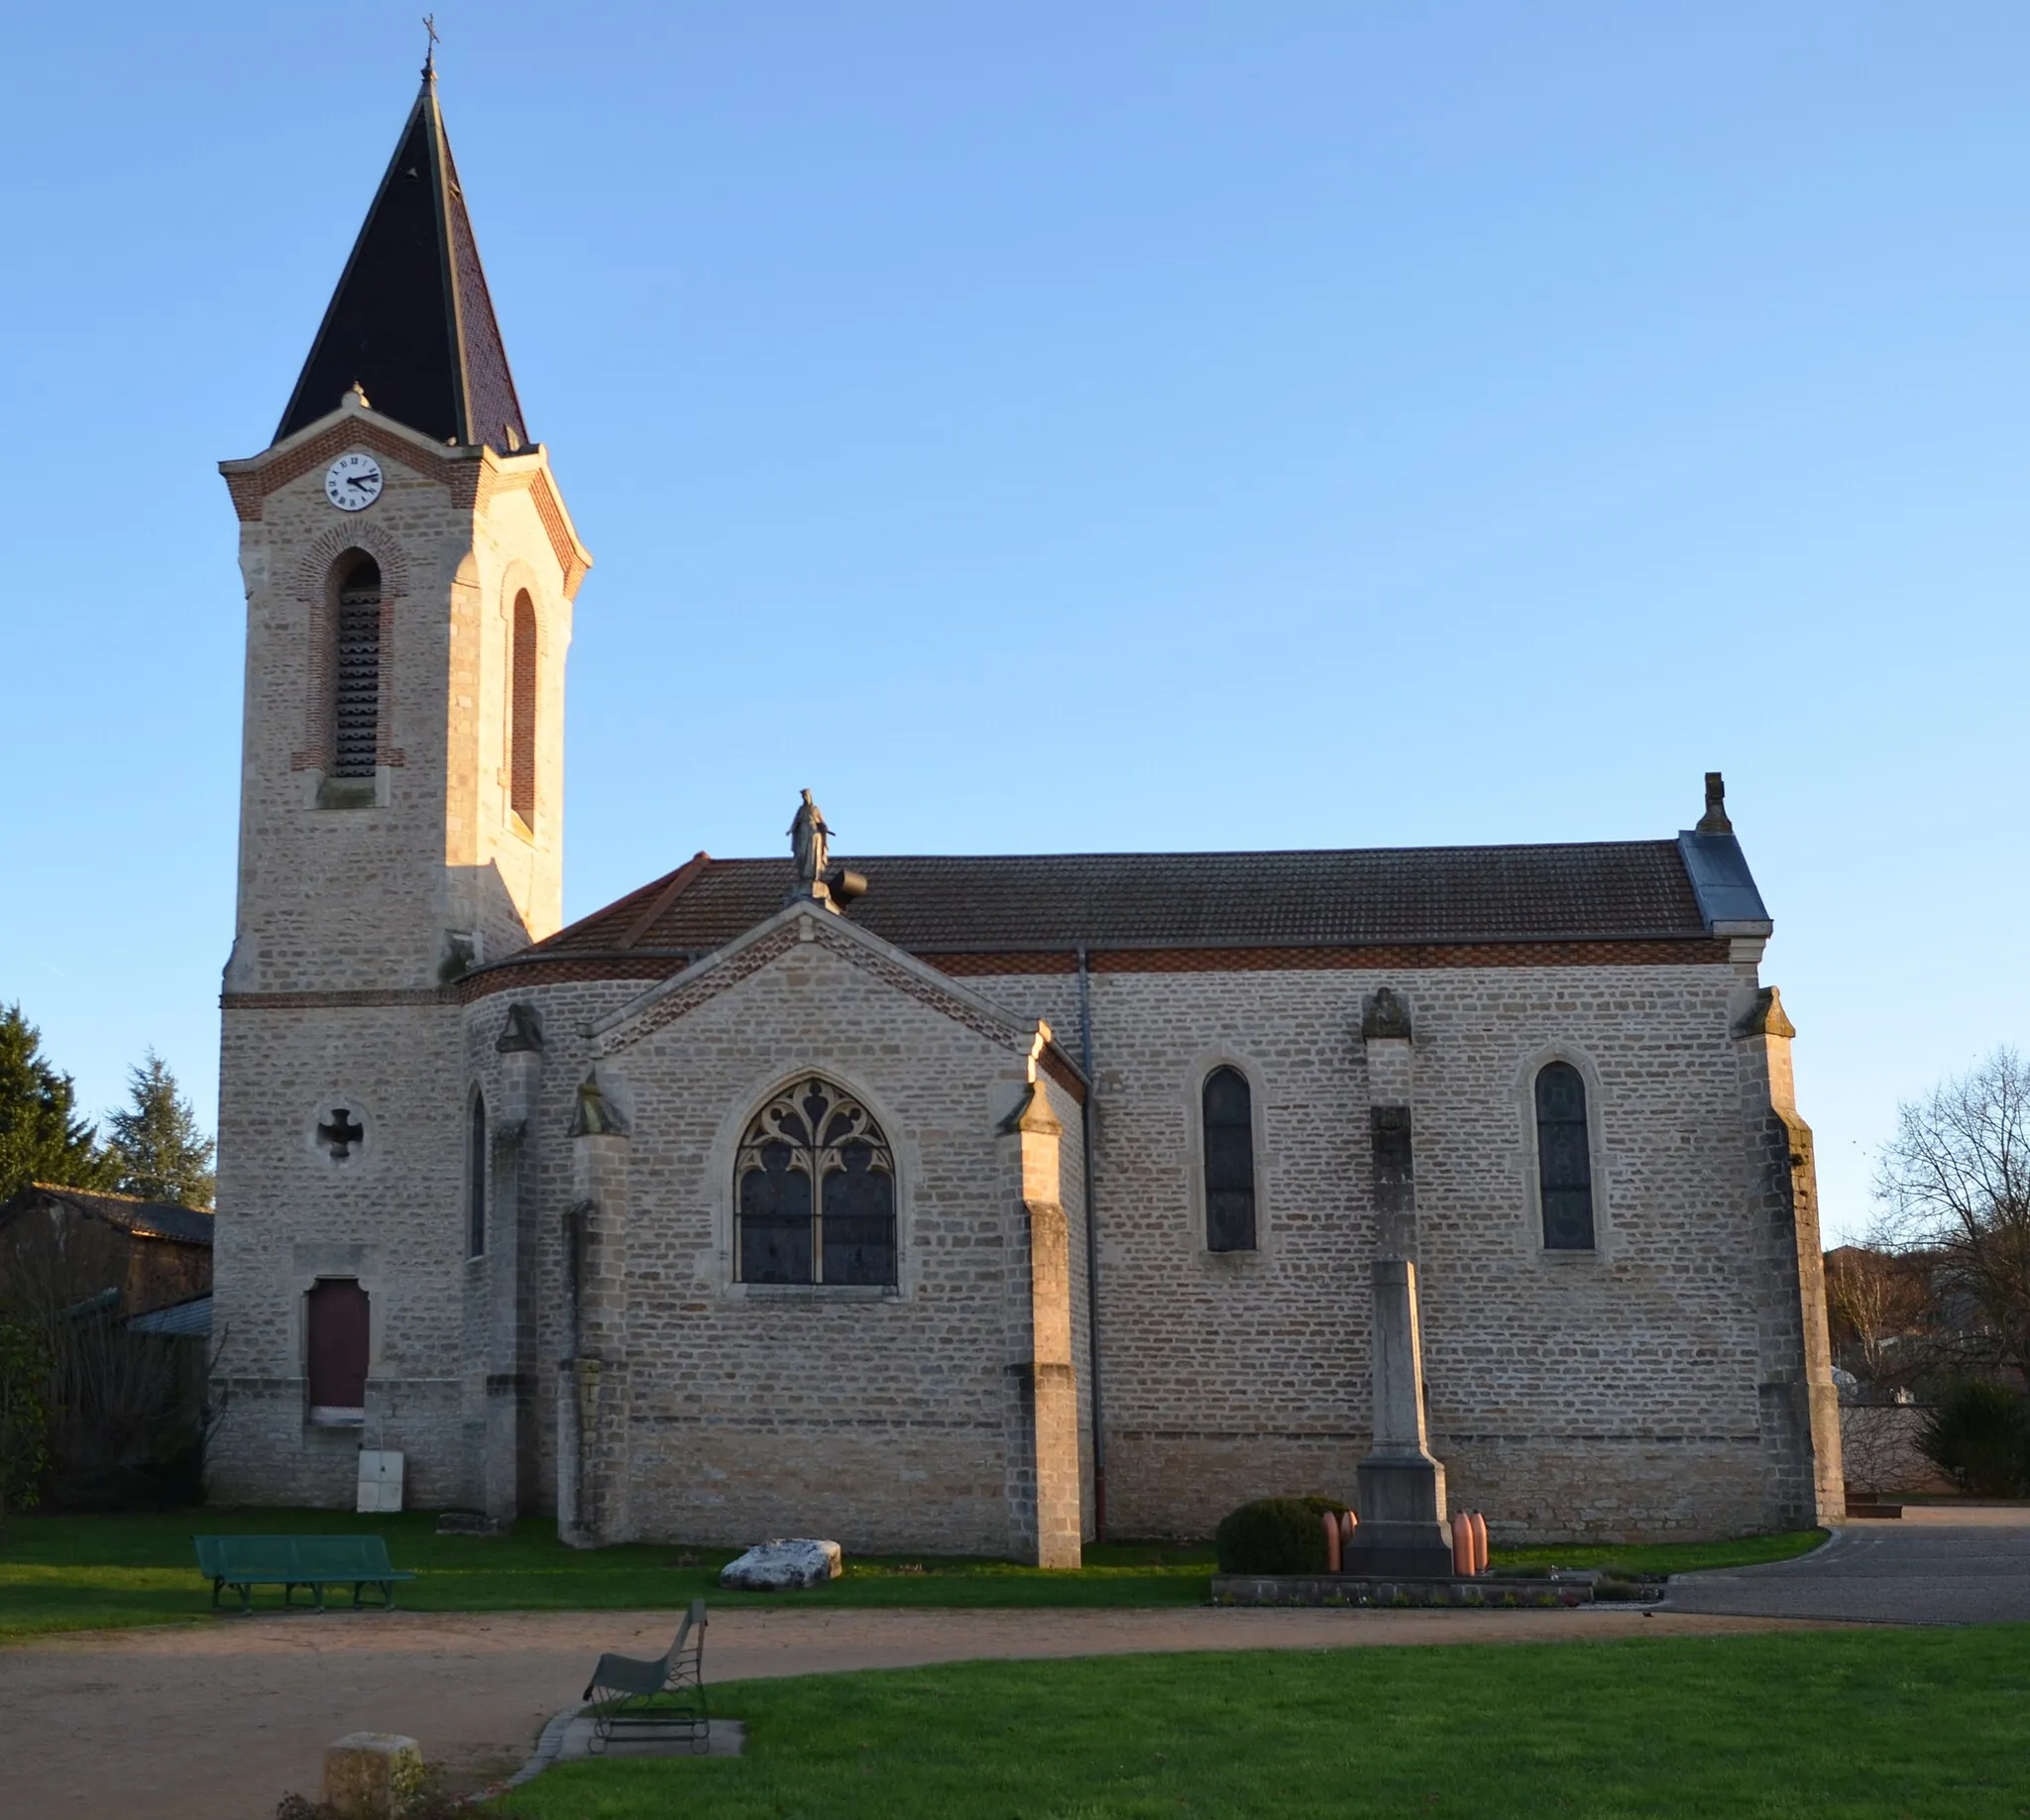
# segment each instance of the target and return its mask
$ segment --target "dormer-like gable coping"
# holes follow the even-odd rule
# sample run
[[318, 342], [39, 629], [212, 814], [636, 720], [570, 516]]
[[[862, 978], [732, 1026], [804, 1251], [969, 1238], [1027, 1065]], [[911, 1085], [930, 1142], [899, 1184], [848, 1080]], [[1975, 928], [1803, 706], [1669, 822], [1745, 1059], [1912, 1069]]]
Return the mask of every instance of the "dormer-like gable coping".
[[646, 990], [591, 1027], [595, 1053], [603, 1057], [631, 1046], [803, 946], [811, 943], [874, 975], [884, 983], [1024, 1058], [1032, 1077], [1045, 1072], [1082, 1104], [1086, 1093], [1083, 1076], [1056, 1042], [1047, 1021], [1021, 1018], [938, 969], [811, 901], [794, 902], [744, 935]]
[[260, 522], [268, 497], [350, 449], [363, 448], [425, 479], [448, 485], [454, 504], [461, 510], [482, 511], [501, 493], [528, 490], [562, 574], [565, 598], [573, 598], [594, 560], [581, 541], [553, 479], [543, 444], [504, 456], [488, 445], [446, 445], [375, 411], [350, 394], [326, 415], [283, 438], [257, 456], [219, 462], [241, 522]]

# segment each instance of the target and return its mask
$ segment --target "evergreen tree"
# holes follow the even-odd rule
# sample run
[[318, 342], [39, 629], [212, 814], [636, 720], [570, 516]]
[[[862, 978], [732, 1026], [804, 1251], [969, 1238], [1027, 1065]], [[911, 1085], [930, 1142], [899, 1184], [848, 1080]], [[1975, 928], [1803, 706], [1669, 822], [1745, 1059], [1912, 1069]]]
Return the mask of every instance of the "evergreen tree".
[[179, 1093], [175, 1078], [164, 1060], [150, 1048], [143, 1064], [130, 1070], [131, 1108], [110, 1113], [107, 1151], [119, 1170], [119, 1191], [151, 1199], [206, 1208], [212, 1204], [215, 1183], [212, 1167], [215, 1143], [201, 1135], [191, 1103]]
[[0, 1009], [0, 1200], [4, 1200], [36, 1181], [80, 1188], [110, 1188], [117, 1171], [100, 1148], [92, 1122], [76, 1116], [72, 1078], [58, 1072], [40, 1054], [41, 1031], [27, 1020], [18, 1004]]

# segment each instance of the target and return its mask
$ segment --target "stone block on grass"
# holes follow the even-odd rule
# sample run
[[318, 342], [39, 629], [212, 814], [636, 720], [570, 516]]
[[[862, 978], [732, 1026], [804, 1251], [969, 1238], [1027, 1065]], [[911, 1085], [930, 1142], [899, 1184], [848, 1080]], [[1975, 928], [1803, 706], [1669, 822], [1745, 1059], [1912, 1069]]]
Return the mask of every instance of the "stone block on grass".
[[842, 1549], [836, 1541], [804, 1538], [777, 1538], [755, 1545], [727, 1565], [721, 1572], [720, 1583], [726, 1588], [745, 1590], [789, 1590], [823, 1586], [843, 1573]]

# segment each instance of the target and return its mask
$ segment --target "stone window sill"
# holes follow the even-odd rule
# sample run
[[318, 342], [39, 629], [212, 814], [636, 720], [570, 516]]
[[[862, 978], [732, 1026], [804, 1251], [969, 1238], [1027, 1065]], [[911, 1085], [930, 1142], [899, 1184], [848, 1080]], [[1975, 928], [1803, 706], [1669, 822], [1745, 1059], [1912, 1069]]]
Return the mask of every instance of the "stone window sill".
[[814, 1304], [899, 1302], [903, 1294], [898, 1286], [852, 1285], [756, 1284], [737, 1282], [728, 1286], [728, 1292], [733, 1299]]
[[366, 1420], [365, 1408], [358, 1409], [334, 1406], [311, 1406], [308, 1417], [309, 1425], [319, 1427], [364, 1427]]
[[318, 784], [314, 805], [318, 810], [339, 811], [370, 809], [378, 807], [378, 780], [372, 777], [344, 778], [325, 776]]

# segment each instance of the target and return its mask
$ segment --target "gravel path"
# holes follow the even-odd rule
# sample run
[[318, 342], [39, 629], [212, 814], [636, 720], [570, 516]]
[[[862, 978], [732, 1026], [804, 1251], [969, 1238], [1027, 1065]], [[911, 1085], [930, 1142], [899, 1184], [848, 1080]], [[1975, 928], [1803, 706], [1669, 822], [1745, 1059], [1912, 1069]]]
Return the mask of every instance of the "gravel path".
[[[602, 1649], [652, 1656], [665, 1647], [676, 1623], [672, 1613], [384, 1614], [337, 1611], [136, 1631], [67, 1635], [0, 1650], [0, 1808], [10, 1820], [268, 1820], [284, 1790], [318, 1793], [324, 1745], [353, 1729], [411, 1734], [464, 1786], [480, 1786], [520, 1766], [545, 1719], [578, 1699], [591, 1664]], [[1556, 1612], [1283, 1611], [1221, 1609], [953, 1611], [719, 1609], [713, 1614], [706, 1662], [710, 1681], [960, 1660], [1181, 1650], [1534, 1641], [1770, 1629], [1768, 1619], [1659, 1615], [1610, 1608]]]

